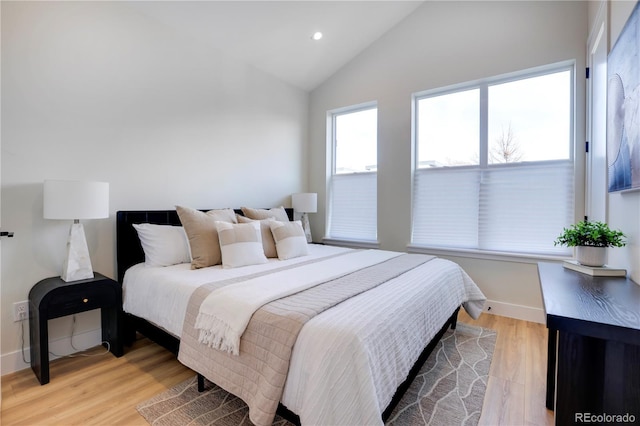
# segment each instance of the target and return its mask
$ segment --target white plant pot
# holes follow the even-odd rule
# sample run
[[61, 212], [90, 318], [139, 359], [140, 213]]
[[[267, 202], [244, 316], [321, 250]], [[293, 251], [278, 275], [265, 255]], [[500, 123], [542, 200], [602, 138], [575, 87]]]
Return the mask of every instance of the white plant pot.
[[604, 266], [607, 260], [607, 247], [580, 246], [576, 246], [576, 260], [581, 264], [586, 266], [599, 267]]

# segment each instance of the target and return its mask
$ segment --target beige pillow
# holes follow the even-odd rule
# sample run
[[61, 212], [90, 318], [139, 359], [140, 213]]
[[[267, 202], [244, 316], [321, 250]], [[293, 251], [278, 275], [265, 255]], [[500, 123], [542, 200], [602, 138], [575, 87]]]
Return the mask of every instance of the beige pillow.
[[279, 260], [284, 260], [297, 257], [304, 256], [309, 254], [308, 245], [305, 234], [300, 221], [286, 222], [273, 221], [269, 223], [275, 243]]
[[[269, 223], [275, 219], [271, 218], [259, 220], [260, 224], [261, 234], [264, 253], [267, 258], [276, 258], [278, 257], [275, 244]], [[236, 216], [238, 223], [247, 223], [254, 222], [254, 220], [241, 215]]]
[[234, 224], [226, 222], [217, 221], [216, 226], [218, 231], [220, 248], [222, 257], [222, 264], [224, 268], [231, 268], [266, 263], [267, 261], [263, 249], [261, 237], [260, 223], [256, 221], [249, 223]]
[[251, 219], [260, 220], [271, 218], [273, 218], [278, 221], [285, 222], [289, 222], [289, 218], [284, 207], [280, 207], [274, 208], [268, 210], [264, 209], [256, 209], [244, 207], [240, 208], [245, 216]]
[[218, 234], [215, 222], [220, 221], [232, 223], [237, 223], [233, 209], [227, 209], [211, 210], [206, 213], [195, 209], [180, 206], [176, 206], [177, 213], [188, 237], [192, 257], [191, 268], [196, 269], [220, 264], [222, 260], [221, 255]]

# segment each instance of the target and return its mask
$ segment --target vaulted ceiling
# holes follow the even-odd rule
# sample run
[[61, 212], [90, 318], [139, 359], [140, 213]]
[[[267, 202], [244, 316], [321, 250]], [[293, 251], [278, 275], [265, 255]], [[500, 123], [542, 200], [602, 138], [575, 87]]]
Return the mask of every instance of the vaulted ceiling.
[[[222, 53], [242, 61], [304, 90], [311, 91], [421, 5], [422, 1], [272, 1], [147, 1], [126, 3], [149, 17], [171, 27], [176, 31], [185, 32], [200, 39]], [[319, 40], [313, 40], [312, 35], [319, 30], [324, 36]]]

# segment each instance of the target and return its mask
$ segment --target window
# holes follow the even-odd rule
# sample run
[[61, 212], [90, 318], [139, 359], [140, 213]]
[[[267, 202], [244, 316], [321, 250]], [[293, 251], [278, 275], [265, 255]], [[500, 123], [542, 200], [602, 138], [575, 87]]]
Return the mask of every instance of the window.
[[412, 244], [422, 246], [534, 254], [569, 255], [568, 248], [554, 247], [553, 242], [561, 230], [574, 221], [573, 122], [573, 66], [564, 65], [535, 72], [525, 72], [510, 76], [414, 95], [414, 123], [416, 158], [414, 178]]
[[377, 107], [369, 105], [330, 112], [332, 155], [333, 159], [329, 187], [329, 208], [327, 232], [327, 238], [357, 241], [377, 241]]

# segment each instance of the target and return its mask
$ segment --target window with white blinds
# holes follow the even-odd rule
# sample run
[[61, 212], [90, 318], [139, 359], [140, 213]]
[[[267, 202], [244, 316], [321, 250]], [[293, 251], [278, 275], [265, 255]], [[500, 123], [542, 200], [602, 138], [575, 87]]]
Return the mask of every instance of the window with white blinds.
[[455, 89], [433, 91], [414, 96], [414, 115], [416, 159], [413, 196], [412, 245], [419, 246], [530, 254], [557, 255], [570, 255], [568, 248], [553, 245], [558, 234], [574, 220], [573, 110], [573, 65], [564, 65], [531, 72], [527, 72], [456, 87]]
[[367, 105], [343, 109], [330, 113], [331, 123], [331, 141], [333, 162], [328, 191], [327, 238], [352, 241], [375, 242], [377, 238], [377, 109], [375, 105]]

